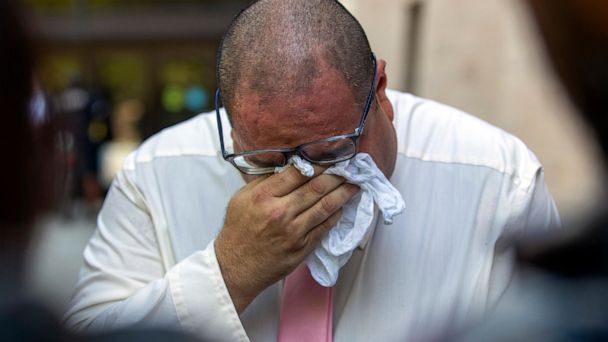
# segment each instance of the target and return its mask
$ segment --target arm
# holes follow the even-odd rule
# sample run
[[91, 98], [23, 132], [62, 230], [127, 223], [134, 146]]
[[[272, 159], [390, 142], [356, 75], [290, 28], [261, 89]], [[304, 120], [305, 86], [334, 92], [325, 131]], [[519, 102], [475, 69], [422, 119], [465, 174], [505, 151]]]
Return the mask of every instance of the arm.
[[530, 184], [517, 187], [514, 191], [511, 202], [513, 209], [501, 236], [496, 243], [490, 280], [489, 306], [494, 306], [505, 292], [515, 271], [515, 248], [514, 243], [519, 239], [524, 239], [529, 236], [561, 228], [561, 222], [557, 208], [545, 182], [543, 169], [539, 167], [534, 175]]
[[98, 227], [85, 252], [85, 264], [66, 321], [74, 330], [103, 330], [135, 324], [153, 326], [181, 327], [205, 340], [248, 340], [238, 316], [260, 292], [282, 278], [301, 263], [338, 219], [341, 207], [357, 190], [355, 186], [343, 184], [344, 180], [335, 176], [324, 175], [310, 179], [301, 175], [294, 167], [280, 174], [260, 178], [248, 184], [235, 195], [228, 206], [225, 223], [216, 241], [212, 241], [204, 250], [196, 252], [168, 270], [163, 267], [152, 221], [143, 197], [122, 171], [118, 176], [108, 195], [98, 220]]
[[142, 197], [123, 170], [117, 177], [110, 190], [98, 218], [98, 226], [84, 253], [85, 262], [65, 322], [72, 329], [78, 331], [101, 331], [133, 325], [176, 328], [183, 328], [205, 339], [238, 341], [247, 339], [222, 278], [212, 243], [203, 250], [195, 253], [168, 270], [163, 267], [152, 222]]

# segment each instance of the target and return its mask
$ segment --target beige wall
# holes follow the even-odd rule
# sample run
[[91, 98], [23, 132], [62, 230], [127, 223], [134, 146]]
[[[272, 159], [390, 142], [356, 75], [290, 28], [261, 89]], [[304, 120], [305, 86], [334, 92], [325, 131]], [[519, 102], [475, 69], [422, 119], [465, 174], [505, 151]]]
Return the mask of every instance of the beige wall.
[[[575, 115], [560, 86], [548, 66], [523, 0], [344, 0], [343, 2], [362, 23], [367, 32], [373, 48], [379, 58], [387, 59], [388, 65], [389, 87], [410, 91], [420, 96], [431, 98], [467, 111], [518, 136], [534, 151], [544, 165], [547, 181], [565, 221], [569, 221], [590, 208], [599, 196], [601, 170], [597, 158], [597, 150], [585, 127]], [[420, 7], [417, 29], [413, 35], [410, 31], [413, 25], [412, 6], [417, 3]]]

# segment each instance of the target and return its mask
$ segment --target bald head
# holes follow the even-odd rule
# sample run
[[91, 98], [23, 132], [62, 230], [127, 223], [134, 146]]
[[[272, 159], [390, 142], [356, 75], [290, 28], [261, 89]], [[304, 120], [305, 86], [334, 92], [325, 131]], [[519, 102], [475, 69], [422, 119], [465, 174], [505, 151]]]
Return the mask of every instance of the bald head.
[[327, 69], [334, 69], [341, 77], [360, 106], [364, 103], [370, 86], [373, 73], [370, 57], [371, 51], [366, 35], [357, 20], [337, 1], [327, 0], [260, 0], [253, 3], [236, 17], [223, 38], [219, 51], [217, 76], [224, 103], [229, 112], [239, 105], [238, 101], [243, 98], [243, 93], [255, 93], [262, 104], [280, 100], [285, 100], [307, 93], [316, 79]]

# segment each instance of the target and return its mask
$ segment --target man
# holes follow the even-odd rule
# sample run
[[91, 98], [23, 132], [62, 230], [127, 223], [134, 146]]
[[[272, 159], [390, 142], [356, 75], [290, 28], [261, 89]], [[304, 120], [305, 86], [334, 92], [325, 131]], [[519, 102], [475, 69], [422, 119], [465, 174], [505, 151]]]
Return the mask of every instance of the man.
[[[218, 64], [218, 83], [232, 128], [231, 135], [218, 133], [213, 115], [203, 115], [157, 134], [129, 157], [114, 183], [98, 219], [98, 229], [85, 251], [85, 265], [66, 322], [77, 330], [104, 329], [131, 324], [180, 326], [206, 340], [275, 340], [278, 332], [282, 279], [302, 263], [341, 215], [340, 208], [359, 190], [339, 177], [319, 173], [333, 162], [355, 154], [326, 143], [346, 134], [360, 153], [367, 153], [400, 193], [408, 208], [388, 227], [380, 220], [372, 226], [372, 234], [355, 249], [333, 289], [333, 337], [335, 341], [401, 340], [430, 338], [480, 315], [497, 301], [510, 280], [512, 263], [510, 241], [527, 233], [529, 226], [541, 229], [559, 224], [556, 208], [546, 187], [539, 162], [520, 141], [502, 131], [454, 109], [409, 95], [387, 90], [386, 61], [374, 59], [362, 27], [337, 1], [294, 1], [265, 0], [254, 2], [235, 19], [221, 43]], [[310, 144], [330, 162], [315, 166], [316, 175], [308, 179], [292, 166], [277, 174], [268, 173], [288, 159], [282, 154], [262, 154], [259, 150], [287, 148], [288, 154], [314, 160], [307, 148]], [[251, 152], [253, 158], [236, 161], [227, 152]], [[243, 171], [264, 175], [244, 175], [224, 160], [224, 155]], [[220, 136], [228, 151], [221, 154]], [[222, 111], [223, 127], [230, 124]]]

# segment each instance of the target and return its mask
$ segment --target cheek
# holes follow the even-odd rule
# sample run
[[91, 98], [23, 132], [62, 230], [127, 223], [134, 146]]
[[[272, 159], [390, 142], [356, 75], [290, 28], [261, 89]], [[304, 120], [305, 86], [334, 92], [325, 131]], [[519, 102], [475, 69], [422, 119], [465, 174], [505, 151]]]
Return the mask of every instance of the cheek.
[[241, 146], [242, 137], [239, 135], [238, 135], [232, 131], [233, 148], [235, 153], [238, 153], [243, 151], [242, 144]]
[[388, 151], [384, 150], [379, 143], [378, 145], [361, 145], [358, 152], [364, 152], [370, 155], [380, 170], [381, 170], [386, 174], [388, 165], [387, 160]]
[[393, 171], [396, 157], [396, 134], [391, 122], [385, 117], [378, 118], [376, 115], [381, 115], [381, 113], [375, 113], [374, 120], [370, 120], [369, 125], [366, 126], [366, 129], [359, 143], [359, 152], [364, 152], [370, 154], [372, 158], [380, 170], [389, 178]]
[[369, 154], [381, 170], [384, 163], [383, 159], [384, 159], [381, 146], [382, 146], [382, 139], [378, 139], [378, 136], [376, 136], [374, 131], [366, 129], [365, 133], [360, 139], [358, 149], [358, 153], [365, 153]]

